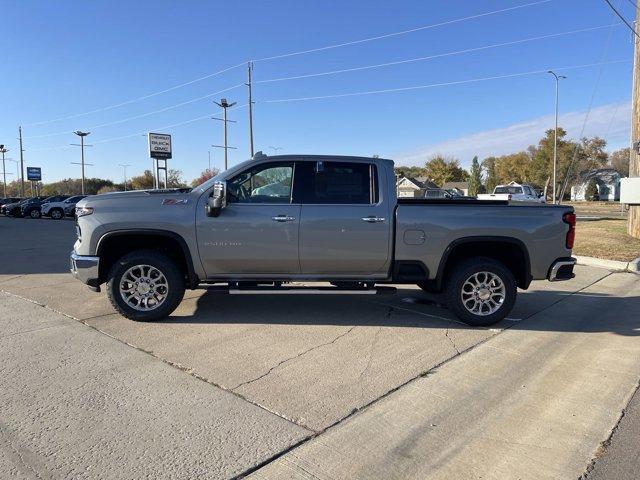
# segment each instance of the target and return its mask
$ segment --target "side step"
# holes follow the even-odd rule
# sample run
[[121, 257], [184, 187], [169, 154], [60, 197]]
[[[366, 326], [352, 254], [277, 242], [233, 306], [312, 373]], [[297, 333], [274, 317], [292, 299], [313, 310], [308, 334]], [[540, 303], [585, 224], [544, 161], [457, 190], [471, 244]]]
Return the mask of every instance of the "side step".
[[396, 287], [383, 287], [350, 289], [340, 288], [332, 286], [322, 287], [288, 286], [267, 286], [233, 287], [213, 286], [206, 287], [210, 291], [216, 291], [233, 295], [331, 295], [365, 295], [392, 294], [396, 293]]

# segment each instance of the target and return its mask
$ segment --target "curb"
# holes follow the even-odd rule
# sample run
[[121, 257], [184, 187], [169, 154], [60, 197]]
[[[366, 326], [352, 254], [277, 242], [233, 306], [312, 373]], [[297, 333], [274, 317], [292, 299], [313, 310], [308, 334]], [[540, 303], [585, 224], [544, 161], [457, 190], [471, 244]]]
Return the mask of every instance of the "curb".
[[614, 271], [625, 271], [635, 273], [640, 273], [640, 257], [637, 258], [629, 262], [610, 260], [591, 257], [574, 255], [578, 265], [592, 266], [594, 267], [603, 268]]

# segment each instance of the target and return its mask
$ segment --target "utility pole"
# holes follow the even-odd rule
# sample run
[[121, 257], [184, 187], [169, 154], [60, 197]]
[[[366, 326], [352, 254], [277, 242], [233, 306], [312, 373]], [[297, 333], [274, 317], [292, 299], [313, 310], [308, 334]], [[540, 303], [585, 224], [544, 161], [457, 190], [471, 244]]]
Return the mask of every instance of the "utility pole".
[[553, 203], [556, 204], [557, 202], [557, 196], [556, 192], [557, 188], [556, 176], [557, 168], [557, 136], [558, 130], [559, 92], [559, 79], [566, 79], [566, 76], [558, 75], [553, 71], [549, 69], [548, 73], [553, 75], [555, 78], [555, 121], [554, 140], [553, 163], [553, 172], [552, 176], [553, 180]]
[[250, 156], [253, 157], [254, 155], [253, 126], [253, 121], [252, 108], [253, 104], [252, 97], [252, 75], [253, 63], [248, 61], [248, 68], [247, 70], [248, 80], [246, 84], [248, 88], [248, 104], [249, 126], [249, 136]]
[[[640, 39], [638, 35], [634, 35], [634, 51], [633, 74], [632, 101], [631, 147], [630, 152], [629, 177], [636, 177], [640, 176], [640, 153], [636, 146], [640, 140], [640, 76], [639, 72], [640, 64]], [[640, 238], [640, 205], [630, 205], [628, 215], [628, 234], [633, 237]], [[636, 21], [635, 25], [638, 26], [640, 19], [640, 2], [636, 7]]]
[[83, 132], [79, 130], [72, 132], [81, 138], [81, 144], [71, 144], [74, 146], [81, 146], [81, 163], [75, 162], [70, 162], [73, 164], [81, 165], [81, 192], [84, 196], [85, 192], [85, 165], [93, 165], [91, 164], [85, 164], [84, 157], [84, 147], [93, 145], [84, 145], [84, 137], [88, 136], [91, 132]]
[[127, 191], [127, 177], [126, 170], [128, 166], [132, 166], [129, 164], [117, 164], [122, 167], [123, 167], [124, 181], [124, 190]]
[[23, 156], [24, 148], [23, 150], [22, 130], [20, 125], [19, 128], [19, 134], [20, 156], [20, 196], [24, 198], [24, 164]]
[[236, 123], [235, 121], [227, 119], [227, 109], [234, 106], [238, 102], [234, 102], [229, 104], [226, 98], [222, 98], [220, 103], [214, 101], [214, 103], [223, 109], [223, 118], [213, 117], [211, 118], [213, 119], [222, 121], [224, 126], [224, 146], [216, 145], [212, 145], [213, 147], [222, 148], [224, 149], [224, 163], [225, 171], [228, 167], [228, 149], [236, 149], [236, 147], [229, 147], [228, 144], [227, 122]]
[[3, 179], [3, 197], [7, 198], [7, 187], [6, 176], [5, 157], [5, 153], [10, 150], [4, 147], [4, 145], [0, 145], [0, 152], [2, 153], [2, 157]]

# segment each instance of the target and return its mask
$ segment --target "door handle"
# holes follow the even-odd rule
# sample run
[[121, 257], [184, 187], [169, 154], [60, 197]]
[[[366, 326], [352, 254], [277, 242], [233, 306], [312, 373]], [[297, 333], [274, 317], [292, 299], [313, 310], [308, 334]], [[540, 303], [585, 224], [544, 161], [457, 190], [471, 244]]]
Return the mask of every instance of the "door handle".
[[384, 217], [369, 216], [367, 217], [363, 217], [362, 220], [366, 222], [373, 223], [378, 223], [386, 221]]
[[295, 217], [290, 216], [286, 215], [278, 215], [278, 216], [271, 217], [273, 221], [282, 222], [288, 222], [295, 221]]

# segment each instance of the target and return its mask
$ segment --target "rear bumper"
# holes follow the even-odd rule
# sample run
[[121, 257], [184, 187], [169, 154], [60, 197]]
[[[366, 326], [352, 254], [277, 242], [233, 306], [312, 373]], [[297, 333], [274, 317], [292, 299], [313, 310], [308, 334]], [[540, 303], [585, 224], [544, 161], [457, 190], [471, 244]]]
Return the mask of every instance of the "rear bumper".
[[73, 276], [87, 285], [94, 290], [99, 289], [100, 282], [99, 281], [99, 257], [77, 255], [73, 250], [70, 255], [70, 271]]
[[548, 277], [547, 277], [549, 281], [559, 281], [568, 280], [574, 278], [575, 274], [573, 272], [574, 265], [576, 264], [576, 259], [571, 257], [566, 258], [561, 258], [556, 260], [552, 265], [549, 270]]

